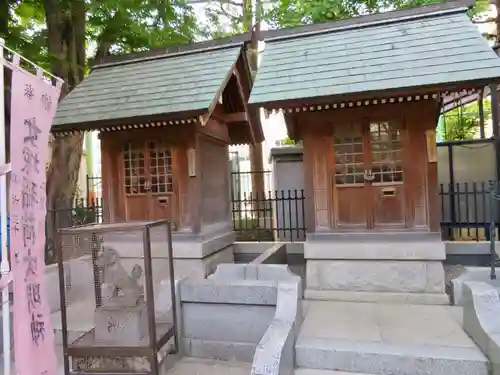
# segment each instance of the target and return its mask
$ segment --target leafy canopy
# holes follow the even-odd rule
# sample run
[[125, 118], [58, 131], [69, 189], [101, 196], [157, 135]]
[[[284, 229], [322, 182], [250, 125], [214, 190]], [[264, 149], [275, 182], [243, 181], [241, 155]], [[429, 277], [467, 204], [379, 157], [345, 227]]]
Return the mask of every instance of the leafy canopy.
[[[333, 20], [337, 20], [401, 8], [423, 5], [436, 2], [436, 0], [279, 0], [272, 3], [266, 12], [264, 12], [264, 20], [269, 24], [271, 28], [284, 28]], [[489, 0], [478, 0], [475, 7], [470, 13], [472, 17], [488, 9], [489, 5]]]

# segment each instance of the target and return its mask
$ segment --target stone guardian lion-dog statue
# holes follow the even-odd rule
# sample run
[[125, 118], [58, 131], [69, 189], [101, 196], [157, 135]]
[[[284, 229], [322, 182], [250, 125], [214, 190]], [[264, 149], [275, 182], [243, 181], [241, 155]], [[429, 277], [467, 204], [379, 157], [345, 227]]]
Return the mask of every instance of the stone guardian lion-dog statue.
[[96, 262], [101, 271], [101, 281], [105, 292], [102, 299], [103, 306], [119, 306], [130, 307], [135, 306], [144, 301], [144, 291], [139, 283], [139, 279], [142, 274], [142, 269], [138, 264], [134, 265], [130, 275], [125, 270], [120, 261], [120, 256], [117, 250], [111, 247], [103, 247], [103, 250]]

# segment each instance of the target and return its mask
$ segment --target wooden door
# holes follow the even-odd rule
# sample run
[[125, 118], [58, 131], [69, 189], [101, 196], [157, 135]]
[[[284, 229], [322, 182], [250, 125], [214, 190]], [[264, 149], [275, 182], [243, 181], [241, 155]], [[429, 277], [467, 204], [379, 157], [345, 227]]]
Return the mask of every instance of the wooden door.
[[335, 127], [334, 140], [335, 197], [334, 197], [336, 217], [336, 226], [341, 229], [360, 228], [366, 228], [368, 220], [366, 185], [364, 175], [367, 168], [367, 149], [364, 127], [362, 124], [352, 124], [348, 125]]
[[370, 122], [337, 127], [334, 134], [335, 176], [334, 188], [335, 218], [336, 227], [340, 229], [376, 229], [405, 227], [405, 194], [403, 174], [402, 130], [397, 123], [383, 122]]
[[124, 185], [125, 195], [125, 206], [126, 220], [148, 220], [148, 202], [149, 178], [147, 169], [146, 152], [143, 142], [129, 142], [124, 145], [123, 150]]
[[148, 220], [171, 219], [172, 211], [174, 190], [172, 166], [172, 151], [162, 140], [150, 140], [146, 141], [133, 141], [126, 143], [123, 149], [123, 158], [126, 217], [127, 220]]
[[173, 219], [174, 205], [175, 200], [174, 195], [173, 168], [173, 151], [165, 142], [157, 140], [147, 141], [148, 159], [148, 168], [150, 181], [151, 185], [150, 190], [150, 219], [154, 220], [169, 219]]
[[403, 228], [406, 226], [405, 219], [405, 191], [403, 167], [403, 133], [400, 125], [395, 122], [373, 122], [369, 124], [368, 144], [369, 148], [369, 180], [367, 184], [368, 193], [372, 200], [371, 217], [370, 227], [383, 229], [384, 228]]

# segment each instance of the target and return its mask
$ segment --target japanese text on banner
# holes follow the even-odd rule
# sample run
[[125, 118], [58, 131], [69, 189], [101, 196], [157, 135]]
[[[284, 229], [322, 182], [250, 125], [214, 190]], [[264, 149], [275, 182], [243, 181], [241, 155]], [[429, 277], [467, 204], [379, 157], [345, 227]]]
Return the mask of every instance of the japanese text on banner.
[[44, 257], [45, 241], [46, 191], [46, 175], [45, 166], [48, 158], [50, 130], [60, 92], [60, 86], [56, 87], [43, 79], [20, 68], [14, 68], [12, 74], [11, 133], [10, 137], [11, 163], [10, 187], [11, 253], [14, 296], [14, 347], [16, 367], [18, 375], [55, 375], [57, 368], [52, 327], [44, 282], [45, 261]]

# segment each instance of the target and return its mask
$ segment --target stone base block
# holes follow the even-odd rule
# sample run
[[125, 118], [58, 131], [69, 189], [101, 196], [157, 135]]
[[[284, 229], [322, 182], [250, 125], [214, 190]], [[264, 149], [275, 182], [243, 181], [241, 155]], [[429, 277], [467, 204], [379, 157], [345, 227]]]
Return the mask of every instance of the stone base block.
[[348, 260], [307, 260], [306, 270], [307, 284], [307, 289], [370, 292], [415, 293], [445, 293], [445, 275], [442, 263], [438, 261], [390, 261]]
[[424, 305], [447, 305], [450, 303], [449, 298], [446, 294], [428, 293], [406, 293], [372, 292], [333, 291], [329, 290], [322, 290], [306, 289], [304, 293], [305, 299], [310, 300], [336, 301], [351, 302], [391, 303], [417, 304]]
[[183, 339], [182, 344], [184, 348], [186, 355], [190, 357], [221, 360], [222, 361], [233, 361], [252, 362], [257, 345], [254, 343], [214, 341], [195, 339]]
[[218, 265], [224, 263], [234, 263], [234, 259], [233, 246], [228, 246], [203, 258], [174, 258], [174, 268], [175, 278], [178, 279], [189, 276], [189, 277], [204, 278], [216, 271]]
[[152, 368], [150, 360], [146, 357], [137, 356], [133, 357], [121, 356], [87, 356], [85, 357], [71, 357], [71, 366], [73, 371], [81, 373], [97, 374], [102, 373], [112, 373], [116, 374], [131, 373], [150, 373]]
[[172, 238], [173, 242], [173, 254], [174, 258], [184, 258], [188, 259], [193, 258], [204, 258], [225, 248], [233, 244], [236, 238], [234, 233], [231, 227], [221, 231], [208, 231], [207, 233], [198, 235], [177, 233], [173, 234]]
[[123, 345], [129, 345], [138, 344], [148, 337], [148, 327], [147, 308], [145, 303], [142, 303], [137, 306], [131, 307], [103, 307], [96, 309], [95, 316], [95, 322], [96, 326], [95, 333], [95, 343]]
[[[215, 271], [216, 267], [222, 263], [234, 263], [233, 244], [235, 240], [235, 235], [230, 224], [207, 229], [203, 234], [197, 234], [186, 232], [173, 232], [172, 237], [175, 279], [182, 278], [187, 276], [204, 278]], [[141, 264], [143, 253], [142, 237], [135, 235], [124, 234], [105, 239], [106, 246], [115, 247], [120, 253], [124, 267], [130, 270], [137, 263]], [[153, 280], [155, 284], [169, 276], [168, 257], [166, 250], [167, 243], [165, 239], [152, 236], [151, 245]]]
[[318, 235], [318, 234], [312, 236], [308, 234], [308, 240], [304, 246], [304, 255], [306, 259], [367, 260], [399, 260], [404, 261], [425, 260], [444, 261], [446, 258], [445, 244], [429, 234], [413, 233], [400, 234], [396, 233], [348, 233], [342, 233]]

